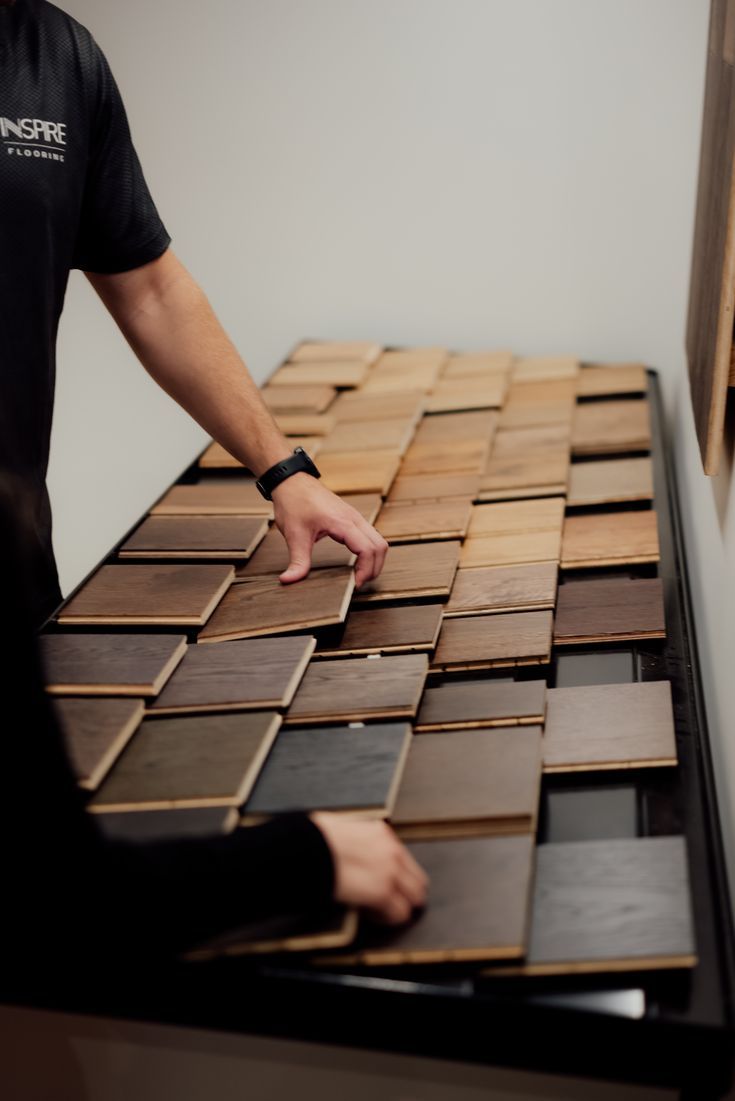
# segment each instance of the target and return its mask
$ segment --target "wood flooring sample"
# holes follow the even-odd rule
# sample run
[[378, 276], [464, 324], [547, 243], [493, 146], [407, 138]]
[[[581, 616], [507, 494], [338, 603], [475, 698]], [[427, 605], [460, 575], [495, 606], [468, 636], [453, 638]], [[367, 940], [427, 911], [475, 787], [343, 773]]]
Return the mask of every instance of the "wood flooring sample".
[[440, 379], [434, 386], [427, 400], [426, 412], [435, 413], [474, 409], [500, 408], [503, 404], [508, 388], [508, 376], [502, 372], [481, 377], [458, 379]]
[[[305, 413], [297, 414], [279, 414], [274, 417], [278, 428], [286, 437], [307, 437], [315, 441], [329, 434], [335, 426], [337, 420], [330, 409], [330, 413], [312, 414]], [[312, 456], [317, 453], [313, 441], [310, 448], [303, 444]]]
[[666, 634], [662, 584], [661, 579], [613, 579], [567, 582], [559, 587], [553, 641], [558, 645], [638, 639], [664, 638]]
[[498, 423], [498, 412], [484, 410], [453, 413], [440, 415], [426, 416], [422, 419], [416, 431], [415, 442], [422, 444], [449, 444], [460, 441], [472, 441], [483, 444], [493, 439]]
[[363, 394], [382, 395], [398, 392], [414, 391], [426, 394], [432, 389], [438, 378], [439, 368], [431, 364], [416, 363], [403, 366], [382, 366], [379, 360], [360, 389]]
[[[235, 581], [246, 580], [253, 577], [271, 574], [279, 574], [286, 570], [291, 560], [285, 538], [273, 525], [250, 561], [236, 569]], [[327, 537], [314, 544], [312, 551], [311, 570], [339, 567], [351, 567], [358, 557], [342, 544]]]
[[580, 361], [574, 357], [564, 356], [535, 356], [516, 359], [513, 371], [513, 379], [514, 383], [536, 382], [577, 379], [580, 371]]
[[109, 812], [97, 814], [93, 820], [99, 831], [109, 840], [141, 843], [155, 841], [178, 840], [191, 837], [201, 838], [221, 836], [231, 833], [238, 826], [239, 816], [237, 809], [233, 807], [196, 807], [198, 808], [163, 810], [147, 810], [131, 812]]
[[260, 392], [263, 401], [274, 414], [322, 413], [332, 404], [337, 393], [334, 387], [325, 385], [264, 386]]
[[478, 729], [416, 735], [412, 740], [391, 821], [400, 837], [421, 840], [439, 837], [462, 837], [535, 832], [541, 779], [541, 727]]
[[351, 611], [347, 619], [340, 642], [321, 642], [316, 657], [345, 657], [351, 655], [359, 656], [376, 653], [390, 653], [432, 651], [436, 644], [442, 622], [442, 604], [420, 604], [385, 608], [379, 607]]
[[541, 381], [514, 383], [510, 388], [500, 416], [500, 429], [506, 429], [552, 425], [570, 426], [574, 413], [576, 396], [576, 382], [571, 379], [559, 381]]
[[403, 455], [412, 440], [415, 425], [412, 419], [393, 417], [385, 420], [348, 421], [338, 423], [331, 433], [324, 439], [320, 454], [324, 456], [333, 452], [376, 451], [395, 451]]
[[267, 517], [248, 517], [232, 516], [216, 517], [194, 516], [185, 517], [169, 516], [148, 516], [118, 551], [119, 558], [141, 557], [154, 558], [211, 558], [248, 559], [269, 530]]
[[332, 904], [323, 910], [305, 915], [279, 915], [229, 931], [186, 953], [187, 960], [207, 960], [223, 957], [265, 955], [312, 952], [327, 949], [343, 948], [354, 941], [358, 927], [358, 913], [338, 904]]
[[447, 618], [485, 613], [525, 611], [553, 609], [556, 601], [558, 567], [554, 562], [505, 567], [483, 567], [458, 570], [444, 613]]
[[432, 671], [488, 668], [496, 666], [508, 666], [543, 663], [550, 660], [553, 614], [549, 611], [538, 611], [445, 619], [431, 666]]
[[316, 644], [311, 635], [226, 642], [216, 646], [188, 646], [186, 655], [161, 694], [150, 707], [151, 714], [173, 714], [183, 712], [240, 710], [260, 710], [288, 707], [305, 671]]
[[456, 498], [474, 499], [479, 489], [480, 474], [422, 475], [398, 475], [386, 500], [390, 504], [428, 500], [435, 501]]
[[116, 699], [67, 698], [55, 700], [54, 710], [59, 721], [72, 769], [80, 787], [94, 791], [135, 731], [143, 718], [144, 704], [142, 700]]
[[565, 497], [545, 497], [537, 499], [478, 505], [473, 508], [468, 533], [470, 537], [494, 535], [524, 534], [545, 531], [560, 532], [564, 523], [565, 505]]
[[415, 727], [417, 732], [424, 732], [456, 729], [543, 723], [546, 707], [546, 682], [542, 680], [505, 683], [484, 678], [464, 681], [451, 681], [425, 690]]
[[203, 631], [198, 636], [198, 643], [211, 643], [287, 632], [308, 630], [318, 626], [339, 623], [344, 620], [354, 587], [354, 575], [352, 569], [341, 567], [315, 571], [297, 585], [281, 585], [277, 576], [272, 574], [242, 579], [230, 589]]
[[[243, 470], [247, 469], [243, 464], [218, 443], [213, 442], [200, 457], [198, 464], [200, 469], [228, 469]], [[297, 431], [286, 432], [285, 428], [281, 427], [283, 434], [292, 437], [289, 442], [293, 449], [300, 445], [313, 459], [318, 454], [322, 444], [322, 438], [316, 434], [312, 436], [307, 428]], [[318, 426], [320, 415], [302, 415], [301, 418], [292, 417], [289, 422], [292, 427], [297, 421], [301, 426], [317, 422], [314, 426]]]
[[573, 506], [596, 505], [651, 500], [653, 496], [653, 472], [651, 458], [643, 457], [626, 459], [580, 462], [571, 465], [569, 482], [568, 505]]
[[576, 568], [657, 562], [660, 556], [657, 515], [654, 510], [599, 513], [567, 517], [564, 525], [561, 556], [561, 568]]
[[295, 348], [289, 357], [289, 363], [307, 363], [315, 361], [319, 362], [348, 359], [353, 360], [359, 360], [367, 364], [372, 364], [377, 360], [383, 350], [381, 345], [371, 341], [304, 341]]
[[64, 605], [57, 618], [58, 624], [91, 625], [145, 625], [149, 624], [199, 626], [206, 622], [230, 586], [234, 575], [233, 567], [228, 565], [181, 565], [151, 564], [102, 566], [70, 601]]
[[633, 400], [607, 401], [578, 404], [575, 410], [572, 435], [572, 450], [574, 454], [597, 454], [645, 450], [651, 448], [651, 435], [649, 406], [646, 399]]
[[642, 364], [631, 363], [616, 365], [593, 365], [582, 367], [577, 380], [577, 397], [597, 397], [621, 394], [646, 393], [648, 386], [646, 370]]
[[100, 789], [89, 804], [89, 809], [95, 812], [206, 806], [241, 806], [247, 798], [277, 734], [282, 719], [274, 712], [149, 719], [145, 721]]
[[54, 633], [39, 636], [39, 642], [47, 692], [54, 695], [121, 696], [150, 697], [158, 693], [186, 653], [186, 637], [182, 635], [148, 634], [98, 634]]
[[485, 467], [490, 449], [490, 441], [470, 438], [461, 440], [439, 440], [435, 442], [428, 442], [415, 438], [405, 455], [401, 464], [401, 475], [419, 475], [434, 474], [443, 476], [451, 474], [480, 474]]
[[603, 685], [550, 689], [547, 698], [547, 714], [544, 741], [544, 771], [562, 772], [666, 766], [677, 764], [677, 754], [670, 684], [667, 680], [616, 685]]
[[375, 528], [390, 544], [408, 542], [462, 539], [467, 532], [473, 510], [470, 498], [450, 498], [439, 501], [401, 502], [384, 505], [377, 518]]
[[419, 598], [424, 597], [445, 597], [449, 595], [459, 562], [460, 546], [459, 542], [439, 542], [422, 544], [389, 546], [383, 569], [378, 578], [363, 585], [355, 594], [355, 602], [360, 604], [381, 601]]
[[347, 359], [321, 362], [313, 361], [303, 364], [287, 364], [279, 368], [269, 380], [269, 388], [281, 386], [299, 386], [303, 385], [318, 386], [322, 385], [338, 388], [352, 388], [361, 386], [369, 375], [369, 366], [359, 360]]
[[425, 346], [396, 349], [390, 349], [383, 352], [377, 361], [376, 367], [383, 369], [392, 369], [398, 371], [405, 368], [416, 366], [432, 366], [438, 373], [447, 361], [449, 355], [447, 349], [439, 346]]
[[529, 899], [533, 871], [534, 845], [530, 836], [450, 839], [408, 843], [409, 851], [429, 875], [431, 885], [428, 905], [409, 925], [396, 927], [364, 926], [353, 952], [338, 958], [340, 962], [382, 966], [415, 963], [508, 959], [522, 957], [525, 951]]
[[392, 418], [405, 418], [416, 424], [423, 412], [426, 400], [424, 394], [413, 391], [392, 393], [388, 395], [366, 393], [362, 390], [341, 392], [330, 409], [330, 414], [339, 423], [352, 421], [385, 420]]
[[486, 566], [515, 565], [540, 562], [559, 562], [562, 537], [561, 528], [556, 531], [545, 531], [468, 537], [463, 545], [460, 560], [461, 568], [467, 568]]
[[182, 484], [173, 486], [150, 511], [152, 516], [195, 516], [199, 515], [220, 516], [232, 515], [239, 516], [260, 516], [271, 517], [273, 513], [272, 504], [264, 499], [256, 488], [255, 479], [230, 477], [216, 478], [212, 477], [195, 484]]
[[570, 455], [570, 424], [553, 424], [524, 428], [504, 429], [497, 432], [490, 457], [481, 478], [480, 498], [489, 500], [547, 496], [566, 492]]
[[357, 728], [341, 726], [310, 729], [283, 729], [244, 808], [244, 824], [273, 815], [300, 810], [338, 812], [368, 818], [386, 818], [392, 810], [412, 736], [409, 723], [372, 724]]
[[458, 354], [450, 356], [440, 375], [443, 379], [456, 378], [471, 378], [494, 372], [509, 372], [512, 366], [514, 358], [512, 352], [504, 350], [502, 351]]
[[331, 722], [348, 722], [387, 718], [411, 719], [415, 716], [423, 690], [428, 670], [428, 658], [424, 653], [381, 657], [351, 658], [311, 662], [284, 721], [292, 725]]
[[338, 495], [349, 493], [378, 493], [385, 496], [388, 492], [401, 463], [399, 452], [392, 450], [374, 450], [368, 452], [354, 451], [332, 452], [322, 455], [319, 462], [319, 467], [324, 485]]

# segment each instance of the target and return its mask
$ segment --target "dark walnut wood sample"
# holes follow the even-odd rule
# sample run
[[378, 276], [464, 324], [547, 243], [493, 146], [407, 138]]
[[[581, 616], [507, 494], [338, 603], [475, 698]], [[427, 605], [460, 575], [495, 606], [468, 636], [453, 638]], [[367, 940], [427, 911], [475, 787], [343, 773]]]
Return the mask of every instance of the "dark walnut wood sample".
[[339, 623], [345, 618], [354, 587], [354, 574], [350, 568], [317, 569], [297, 585], [282, 585], [277, 576], [272, 574], [242, 579], [231, 587], [207, 625], [198, 635], [198, 643], [212, 643], [287, 632], [307, 630], [318, 626]]
[[379, 657], [351, 658], [312, 662], [308, 669], [285, 718], [285, 722], [291, 725], [333, 722], [346, 722], [388, 718], [413, 718], [418, 708], [428, 670], [428, 658], [424, 653]]
[[248, 559], [269, 530], [267, 517], [207, 516], [177, 517], [173, 516], [148, 516], [118, 551], [119, 558], [211, 558]]
[[546, 709], [546, 682], [542, 680], [505, 683], [488, 679], [477, 679], [464, 681], [451, 681], [435, 687], [428, 687], [424, 693], [415, 726], [416, 732], [422, 732], [510, 725], [543, 723]]
[[563, 772], [626, 768], [672, 766], [677, 764], [677, 754], [670, 682], [666, 681], [649, 681], [640, 683], [598, 685], [550, 689], [547, 696], [547, 712], [544, 742], [544, 771]]
[[95, 815], [93, 819], [98, 830], [110, 840], [143, 843], [154, 841], [177, 840], [191, 837], [200, 838], [221, 836], [232, 832], [238, 826], [239, 814], [235, 807], [196, 807], [198, 808], [163, 810], [146, 810], [130, 812], [112, 812]]
[[89, 811], [97, 812], [208, 806], [241, 806], [247, 798], [277, 734], [282, 719], [274, 712], [253, 713], [146, 719], [89, 805]]
[[550, 661], [553, 619], [551, 611], [509, 613], [445, 619], [431, 666], [432, 672], [544, 663]]
[[332, 403], [337, 393], [336, 388], [326, 385], [296, 385], [288, 386], [281, 385], [277, 386], [264, 386], [260, 392], [263, 401], [274, 414], [323, 413]]
[[681, 836], [663, 836], [544, 844], [537, 848], [531, 926], [526, 963], [518, 970], [528, 974], [566, 974], [692, 967], [697, 964], [685, 843]]
[[256, 487], [254, 478], [244, 477], [209, 477], [195, 484], [174, 485], [151, 510], [152, 516], [195, 516], [199, 515], [218, 516], [256, 516], [273, 517], [272, 504], [263, 498]]
[[348, 616], [340, 639], [320, 642], [315, 657], [320, 658], [358, 656], [370, 654], [430, 651], [434, 649], [442, 623], [442, 604], [418, 604], [392, 607], [380, 607], [352, 610]]
[[570, 469], [568, 505], [573, 506], [596, 505], [651, 500], [653, 496], [653, 472], [651, 459], [647, 457], [625, 459], [581, 462], [573, 463]]
[[[286, 540], [277, 528], [273, 525], [251, 559], [247, 564], [237, 567], [234, 581], [246, 580], [253, 577], [271, 574], [279, 574], [286, 570], [291, 560]], [[311, 570], [352, 566], [356, 560], [356, 555], [343, 545], [329, 538], [324, 538], [314, 544], [312, 551]]]
[[47, 692], [56, 695], [89, 695], [150, 697], [158, 693], [186, 653], [186, 637], [182, 635], [144, 634], [96, 634], [57, 633], [40, 636], [39, 641]]
[[335, 360], [359, 360], [369, 365], [375, 362], [383, 351], [382, 346], [372, 341], [354, 340], [356, 341], [304, 341], [298, 344], [288, 357], [288, 363], [328, 362]]
[[660, 578], [650, 579], [613, 578], [601, 580], [586, 580], [564, 583], [559, 589], [554, 629], [554, 643], [558, 645], [640, 639], [664, 638], [666, 633], [662, 583]]
[[305, 671], [315, 646], [315, 640], [311, 635], [226, 642], [216, 646], [189, 646], [186, 655], [161, 694], [150, 707], [151, 713], [168, 714], [183, 712], [238, 710], [259, 710], [288, 707]]
[[563, 531], [561, 555], [561, 568], [585, 568], [606, 565], [656, 563], [660, 557], [657, 515], [654, 510], [603, 513], [594, 513], [566, 518]]
[[311, 952], [348, 946], [354, 941], [358, 927], [358, 912], [334, 903], [324, 910], [307, 916], [299, 915], [282, 915], [249, 924], [225, 933], [201, 946], [186, 953], [186, 958], [193, 961], [244, 955], [264, 955], [297, 952]]
[[467, 532], [472, 510], [471, 499], [458, 497], [437, 501], [402, 502], [384, 505], [377, 518], [375, 526], [379, 533], [390, 543], [462, 539]]
[[548, 562], [506, 567], [483, 567], [458, 570], [444, 614], [448, 618], [484, 613], [553, 609], [556, 600], [558, 569], [555, 562]]
[[449, 498], [474, 498], [479, 490], [480, 474], [436, 475], [399, 475], [392, 486], [386, 502], [392, 504], [400, 502], [427, 501], [439, 501]]
[[412, 736], [409, 723], [371, 724], [357, 728], [347, 726], [282, 730], [244, 808], [243, 822], [247, 824], [272, 815], [298, 810], [338, 812], [368, 818], [387, 818], [393, 808]]
[[428, 905], [408, 926], [384, 927], [364, 925], [353, 952], [325, 961], [376, 965], [505, 959], [523, 957], [526, 945], [529, 898], [533, 871], [534, 845], [530, 835], [466, 838], [408, 842], [409, 851], [429, 875], [431, 885]]
[[541, 727], [472, 729], [433, 734], [419, 734], [412, 739], [391, 822], [401, 838], [422, 839], [458, 836], [479, 836], [533, 832], [536, 825], [541, 777]]
[[231, 565], [138, 564], [102, 566], [73, 598], [63, 606], [56, 619], [60, 625], [147, 625], [198, 626], [205, 624], [230, 586], [235, 574]]
[[89, 790], [95, 790], [142, 720], [144, 711], [143, 700], [124, 699], [60, 698], [55, 701], [54, 709], [63, 733], [66, 748], [72, 769], [80, 787]]
[[449, 595], [459, 562], [460, 542], [449, 541], [411, 545], [393, 545], [389, 547], [382, 572], [378, 578], [362, 586], [355, 594], [355, 603], [361, 604], [398, 599], [414, 599], [424, 597], [445, 597]]
[[571, 441], [573, 453], [577, 455], [647, 450], [651, 447], [651, 432], [649, 407], [647, 399], [627, 400], [584, 403], [577, 405], [574, 416]]
[[577, 380], [577, 397], [597, 397], [623, 394], [646, 393], [648, 388], [648, 380], [645, 366], [637, 363], [610, 365], [591, 365], [582, 367]]

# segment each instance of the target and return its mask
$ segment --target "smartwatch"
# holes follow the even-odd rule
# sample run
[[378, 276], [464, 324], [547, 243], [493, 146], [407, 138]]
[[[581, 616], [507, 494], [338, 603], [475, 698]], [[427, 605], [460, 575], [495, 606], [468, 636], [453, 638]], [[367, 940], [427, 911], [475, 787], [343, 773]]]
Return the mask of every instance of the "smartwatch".
[[311, 459], [302, 447], [296, 447], [292, 455], [286, 459], [266, 470], [256, 482], [256, 487], [264, 498], [270, 501], [274, 490], [285, 480], [292, 475], [299, 472], [304, 472], [316, 478], [320, 478], [321, 474]]

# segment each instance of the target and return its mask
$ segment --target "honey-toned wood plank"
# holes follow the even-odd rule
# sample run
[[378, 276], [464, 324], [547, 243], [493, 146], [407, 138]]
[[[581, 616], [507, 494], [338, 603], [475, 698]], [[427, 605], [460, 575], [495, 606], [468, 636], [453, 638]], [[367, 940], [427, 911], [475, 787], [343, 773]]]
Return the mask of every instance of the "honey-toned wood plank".
[[556, 599], [558, 568], [555, 562], [547, 562], [505, 567], [483, 567], [458, 570], [444, 614], [449, 618], [453, 617], [486, 613], [553, 609]]
[[399, 473], [391, 488], [386, 503], [411, 502], [433, 500], [437, 501], [461, 497], [473, 499], [478, 492], [480, 479], [480, 474], [461, 474], [439, 475], [435, 474], [417, 475], [403, 475]]
[[317, 386], [301, 385], [283, 386], [268, 386], [263, 387], [260, 392], [264, 402], [275, 415], [308, 413], [317, 414], [325, 412], [333, 402], [337, 392], [334, 387], [323, 385]]
[[575, 407], [576, 383], [572, 378], [567, 380], [536, 382], [514, 382], [511, 386], [501, 413], [500, 422], [500, 429], [524, 428], [557, 424], [568, 427], [572, 419]]
[[428, 366], [439, 372], [448, 359], [448, 353], [445, 348], [437, 346], [427, 346], [401, 349], [390, 349], [382, 353], [376, 364], [376, 369], [400, 371], [402, 369], [417, 366]]
[[393, 451], [402, 454], [407, 450], [414, 433], [414, 421], [409, 418], [391, 418], [380, 421], [376, 420], [340, 422], [324, 440], [321, 449], [323, 455], [334, 452], [381, 451]]
[[122, 696], [150, 697], [158, 693], [186, 653], [186, 637], [182, 635], [152, 634], [54, 633], [40, 636], [39, 641], [46, 691], [53, 695]]
[[572, 452], [577, 455], [647, 450], [651, 447], [651, 435], [649, 408], [647, 399], [631, 399], [578, 404], [575, 410], [572, 434]]
[[194, 516], [198, 515], [221, 516], [228, 515], [273, 517], [272, 504], [264, 499], [257, 489], [253, 478], [221, 477], [208, 477], [197, 483], [174, 485], [151, 510], [152, 516]]
[[424, 364], [417, 362], [413, 364], [381, 367], [380, 360], [361, 387], [361, 393], [373, 395], [407, 391], [416, 391], [425, 394], [431, 391], [437, 380], [440, 368], [428, 363]]
[[445, 619], [431, 666], [432, 672], [467, 669], [467, 670], [524, 664], [538, 664], [550, 661], [553, 619], [551, 611], [508, 613]]
[[561, 556], [562, 568], [580, 568], [610, 565], [658, 562], [660, 555], [657, 515], [654, 510], [600, 513], [566, 517], [564, 525]]
[[666, 633], [662, 583], [660, 578], [648, 579], [613, 578], [601, 580], [592, 579], [565, 583], [559, 587], [554, 630], [554, 643], [560, 645], [640, 639], [664, 638]]
[[377, 360], [383, 350], [381, 345], [372, 341], [303, 341], [294, 348], [289, 357], [289, 363], [309, 363], [313, 361], [347, 360], [359, 360], [371, 365]]
[[653, 499], [653, 471], [651, 459], [647, 457], [624, 459], [613, 459], [572, 463], [570, 470], [568, 504], [572, 506], [595, 505], [643, 501]]
[[323, 482], [327, 487], [339, 495], [351, 493], [377, 493], [383, 496], [387, 494], [399, 468], [401, 460], [397, 451], [375, 450], [368, 453], [357, 451], [331, 452], [320, 457], [319, 466]]
[[433, 442], [414, 441], [405, 454], [400, 469], [402, 475], [417, 475], [434, 473], [438, 475], [461, 474], [478, 474], [485, 468], [490, 448], [490, 440], [470, 439], [463, 440], [449, 440]]
[[411, 719], [416, 714], [428, 671], [428, 657], [424, 654], [401, 654], [390, 656], [336, 659], [325, 661], [312, 661], [285, 718], [289, 725], [308, 725], [329, 722], [349, 722], [388, 718]]
[[470, 537], [480, 536], [520, 534], [545, 531], [561, 531], [564, 521], [565, 497], [549, 497], [547, 498], [479, 505], [473, 507], [469, 530]]
[[500, 416], [496, 410], [475, 410], [470, 411], [427, 416], [423, 417], [416, 431], [415, 442], [422, 445], [429, 444], [443, 445], [449, 443], [473, 441], [482, 444], [493, 440]]
[[444, 367], [440, 376], [444, 379], [455, 379], [472, 378], [496, 372], [508, 373], [513, 366], [513, 355], [512, 351], [498, 351], [471, 353], [466, 353], [451, 355]]
[[62, 625], [167, 625], [198, 626], [205, 624], [231, 585], [235, 570], [230, 565], [170, 565], [156, 564], [102, 566], [70, 601], [61, 608], [56, 621]]
[[546, 682], [542, 680], [531, 681], [505, 682], [483, 678], [471, 680], [448, 681], [435, 687], [427, 687], [424, 693], [415, 726], [416, 733], [467, 728], [537, 724], [543, 723], [546, 709]]
[[355, 603], [360, 604], [391, 600], [412, 599], [427, 597], [445, 598], [449, 595], [459, 562], [460, 543], [452, 541], [445, 542], [389, 546], [383, 569], [378, 578], [365, 584], [355, 594]]
[[648, 388], [646, 368], [643, 364], [630, 363], [615, 365], [591, 365], [582, 367], [577, 380], [577, 397], [600, 397], [621, 394], [646, 393]]
[[267, 517], [211, 516], [148, 516], [118, 551], [119, 558], [211, 558], [248, 559], [269, 530]]
[[338, 389], [360, 387], [368, 377], [370, 369], [364, 361], [344, 359], [324, 362], [312, 361], [296, 364], [287, 364], [279, 368], [269, 379], [269, 387], [310, 385], [315, 386], [329, 386]]
[[280, 431], [288, 437], [304, 438], [311, 439], [328, 435], [336, 424], [336, 418], [332, 408], [329, 413], [287, 413], [275, 415], [274, 419]]
[[400, 502], [384, 505], [376, 521], [376, 529], [390, 543], [462, 539], [467, 532], [473, 505], [469, 498], [450, 498], [439, 501]]
[[425, 407], [426, 399], [424, 393], [413, 391], [403, 392], [399, 391], [384, 395], [365, 393], [363, 389], [355, 391], [345, 391], [340, 394], [330, 408], [330, 414], [337, 422], [377, 420], [396, 418], [405, 418], [415, 424], [419, 421]]
[[553, 531], [546, 531], [471, 537], [466, 539], [461, 551], [460, 564], [462, 569], [485, 566], [518, 565], [526, 563], [547, 562], [558, 562], [561, 549], [561, 530]]
[[345, 657], [351, 655], [361, 656], [371, 654], [432, 651], [436, 644], [442, 622], [442, 604], [418, 604], [416, 605], [381, 608], [355, 609], [348, 614], [341, 640], [320, 643], [315, 657]]
[[143, 719], [144, 705], [143, 700], [127, 699], [59, 698], [54, 703], [54, 710], [60, 725], [72, 770], [80, 787], [87, 790], [94, 790], [100, 783]]
[[506, 374], [496, 373], [481, 378], [465, 379], [441, 379], [435, 384], [431, 393], [427, 400], [427, 413], [439, 413], [460, 410], [500, 408], [504, 402], [508, 387], [508, 380]]
[[566, 356], [536, 356], [519, 358], [515, 361], [512, 378], [514, 383], [534, 383], [547, 381], [570, 380], [576, 380], [580, 371], [580, 361], [574, 357]]

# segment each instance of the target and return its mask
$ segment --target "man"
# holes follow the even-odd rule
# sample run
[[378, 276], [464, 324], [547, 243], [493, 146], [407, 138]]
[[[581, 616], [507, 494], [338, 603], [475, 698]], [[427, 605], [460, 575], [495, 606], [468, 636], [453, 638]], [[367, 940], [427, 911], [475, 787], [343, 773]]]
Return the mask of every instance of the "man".
[[[0, 0], [0, 466], [14, 475], [30, 517], [30, 547], [25, 537], [21, 554], [31, 569], [34, 623], [51, 613], [60, 596], [51, 546], [51, 520], [45, 481], [53, 403], [56, 334], [70, 268], [84, 270], [145, 367], [218, 441], [259, 476], [290, 454], [239, 356], [219, 325], [203, 293], [169, 249], [169, 238], [150, 197], [130, 137], [123, 105], [105, 59], [85, 28], [44, 0]], [[30, 640], [10, 655], [26, 669], [27, 694], [37, 712], [38, 740], [28, 748], [56, 803], [53, 836], [67, 838], [76, 863], [78, 894], [93, 876], [89, 869], [116, 868], [109, 891], [145, 885], [160, 901], [193, 893], [202, 901], [195, 916], [181, 915], [176, 944], [247, 919], [250, 910], [245, 881], [254, 882], [253, 900], [269, 881], [268, 905], [278, 911], [311, 882], [311, 900], [323, 904], [326, 897], [371, 908], [386, 921], [404, 921], [426, 896], [426, 877], [389, 829], [381, 823], [346, 822], [335, 815], [297, 816], [220, 839], [174, 847], [152, 845], [136, 851], [101, 844], [70, 787], [68, 767], [60, 765], [60, 741], [42, 698]], [[387, 545], [359, 514], [302, 471], [287, 478], [272, 492], [276, 522], [288, 541], [291, 562], [281, 579], [288, 584], [307, 576], [313, 542], [325, 534], [344, 543], [358, 555], [356, 579], [359, 585], [380, 573]], [[41, 847], [30, 863], [36, 884], [53, 874], [54, 862]], [[6, 549], [4, 584], [14, 598], [18, 556]], [[0, 541], [13, 542], [11, 510], [6, 502]], [[282, 871], [291, 888], [272, 891]], [[17, 612], [19, 638], [24, 637], [22, 599]], [[28, 863], [22, 847], [16, 854], [20, 870]]]

